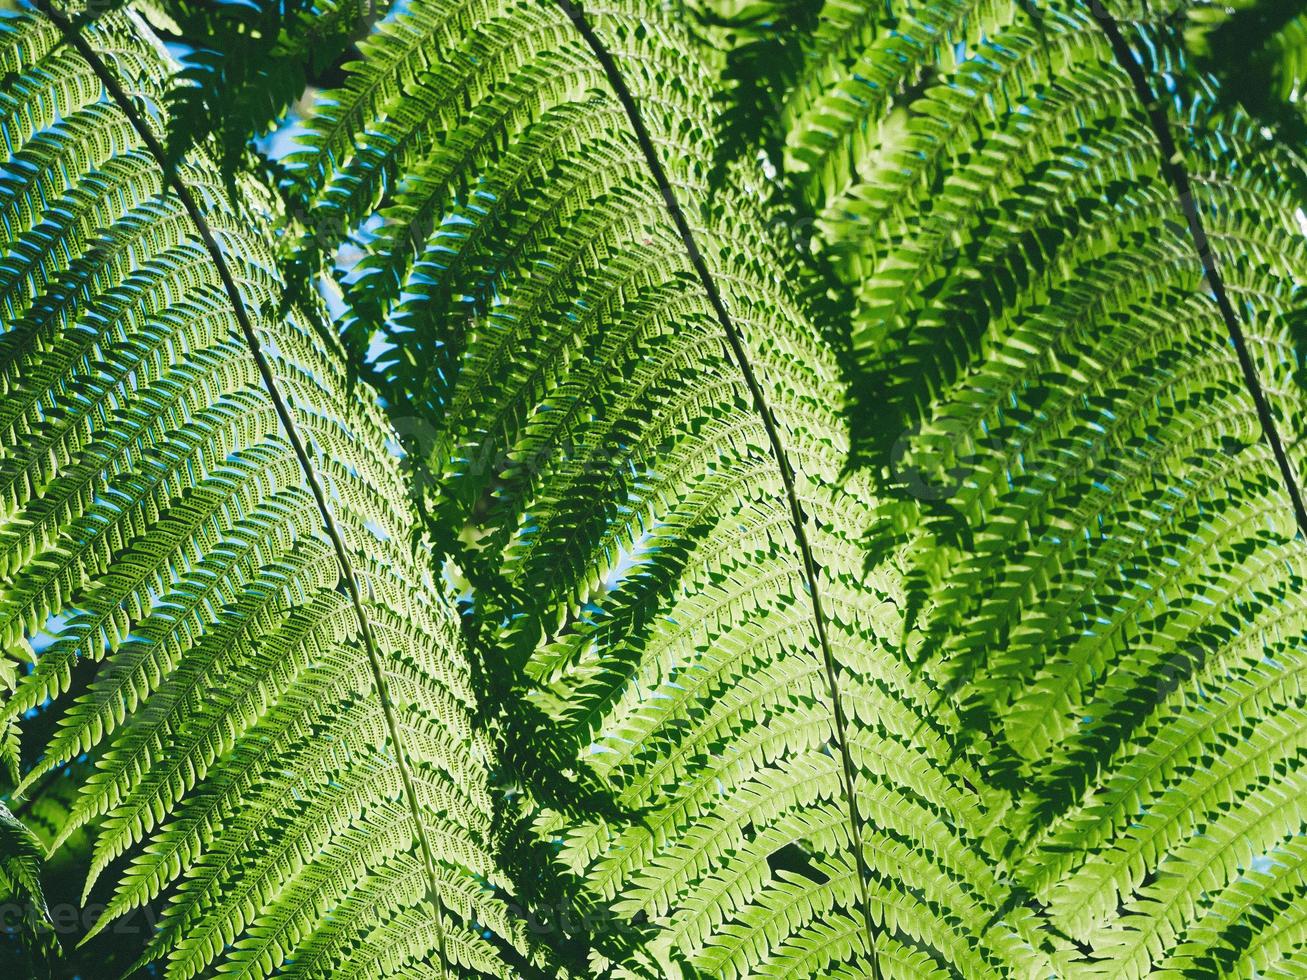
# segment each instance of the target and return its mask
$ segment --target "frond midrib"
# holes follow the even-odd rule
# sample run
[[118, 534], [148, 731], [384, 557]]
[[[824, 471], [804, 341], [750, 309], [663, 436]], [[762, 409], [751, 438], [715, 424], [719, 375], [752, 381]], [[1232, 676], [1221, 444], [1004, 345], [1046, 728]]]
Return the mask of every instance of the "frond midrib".
[[[394, 746], [407, 804], [428, 874], [428, 896], [437, 910], [441, 909], [436, 861], [427, 833], [395, 711], [390, 699], [382, 661], [362, 599], [362, 593], [340, 531], [290, 409], [278, 387], [271, 366], [266, 357], [232, 271], [207, 219], [189, 188], [178, 176], [164, 147], [108, 66], [82, 35], [76, 24], [48, 0], [34, 0], [36, 8], [56, 25], [65, 40], [83, 58], [136, 131], [161, 170], [166, 184], [177, 195], [216, 269], [244, 339], [320, 513], [325, 531], [332, 545], [358, 622], [378, 698], [382, 703], [389, 739]], [[443, 928], [437, 911], [437, 941], [442, 976], [449, 973]]]
[[573, 23], [601, 65], [616, 96], [623, 107], [686, 252], [711, 305], [762, 422], [780, 474], [804, 568], [804, 575], [812, 606], [814, 625], [832, 704], [833, 726], [841, 759], [842, 776], [849, 813], [858, 889], [866, 922], [874, 980], [881, 980], [875, 942], [877, 931], [868, 886], [869, 870], [861, 841], [861, 830], [856, 797], [855, 769], [848, 742], [848, 724], [839, 693], [836, 659], [828, 636], [815, 557], [806, 531], [803, 510], [780, 432], [748, 356], [743, 339], [724, 302], [666, 172], [633, 95], [611, 53], [589, 23], [581, 9], [570, 0], [555, 0], [558, 10]]

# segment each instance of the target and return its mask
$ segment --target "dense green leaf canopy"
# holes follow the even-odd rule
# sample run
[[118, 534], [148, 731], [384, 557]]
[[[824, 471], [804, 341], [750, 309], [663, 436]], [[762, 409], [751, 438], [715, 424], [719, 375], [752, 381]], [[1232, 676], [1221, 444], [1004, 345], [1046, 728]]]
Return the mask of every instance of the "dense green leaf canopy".
[[[223, 4], [144, 0], [0, 14], [0, 216], [0, 635], [4, 635], [0, 885], [23, 912], [14, 962], [33, 975], [209, 977], [1160, 978], [1307, 976], [1307, 752], [1301, 491], [1307, 404], [1299, 350], [1307, 236], [1301, 149], [1302, 14], [1277, 0], [1221, 11], [1158, 3], [643, 0], [424, 0]], [[59, 912], [100, 907], [70, 932]], [[144, 934], [119, 928], [139, 912], [157, 927]]]

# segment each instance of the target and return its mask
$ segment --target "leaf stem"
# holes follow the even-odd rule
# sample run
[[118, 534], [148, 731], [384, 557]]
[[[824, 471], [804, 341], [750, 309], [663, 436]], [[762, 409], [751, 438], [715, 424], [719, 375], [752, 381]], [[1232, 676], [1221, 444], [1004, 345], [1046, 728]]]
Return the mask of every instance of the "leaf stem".
[[805, 517], [779, 429], [748, 358], [744, 342], [729, 313], [657, 153], [634, 96], [613, 57], [573, 0], [554, 0], [564, 15], [574, 24], [600, 64], [633, 129], [642, 152], [693, 267], [708, 298], [753, 401], [779, 469], [800, 552], [832, 707], [834, 732], [841, 759], [859, 887], [866, 922], [873, 980], [882, 980], [876, 948], [877, 929], [872, 913], [869, 889], [870, 873], [861, 842], [861, 822], [855, 794], [855, 770], [848, 744], [847, 721], [838, 686], [838, 668], [828, 635], [818, 584], [818, 566], [805, 529]]
[[425, 830], [420, 806], [377, 644], [364, 608], [361, 590], [341, 534], [288, 404], [276, 385], [276, 380], [225, 257], [198, 203], [175, 169], [168, 165], [165, 149], [143, 118], [114, 74], [66, 15], [46, 0], [33, 0], [36, 8], [59, 28], [64, 38], [91, 67], [110, 96], [130, 122], [162, 170], [167, 185], [183, 205], [215, 267], [266, 390], [311, 491], [342, 572], [344, 583], [358, 620], [375, 687], [382, 706], [389, 738], [395, 748], [396, 760], [428, 878], [428, 899], [433, 906], [441, 977], [449, 976], [449, 969], [435, 857]]
[[1299, 486], [1276, 426], [1270, 405], [1261, 384], [1238, 317], [1229, 298], [1194, 198], [1189, 175], [1170, 129], [1164, 105], [1154, 94], [1141, 64], [1122, 35], [1117, 23], [1100, 0], [1091, 0], [1090, 9], [1108, 39], [1118, 64], [1124, 70], [1145, 110], [1159, 146], [1163, 172], [1176, 194], [1205, 275], [1237, 355], [1245, 384], [1252, 398], [1263, 432], [1277, 462], [1293, 508], [1300, 535], [1307, 539], [1307, 516]]

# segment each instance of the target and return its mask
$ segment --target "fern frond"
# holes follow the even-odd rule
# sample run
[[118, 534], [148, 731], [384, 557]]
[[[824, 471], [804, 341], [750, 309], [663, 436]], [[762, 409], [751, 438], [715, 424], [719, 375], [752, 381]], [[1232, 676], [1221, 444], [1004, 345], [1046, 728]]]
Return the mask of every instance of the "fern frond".
[[[503, 724], [529, 771], [541, 757], [579, 783], [573, 790], [518, 776], [522, 815], [571, 878], [577, 918], [630, 925], [589, 931], [590, 967], [633, 976], [690, 966], [703, 975], [810, 967], [831, 972], [877, 961], [872, 941], [927, 976], [923, 949], [946, 971], [985, 957], [993, 969], [1035, 976], [1046, 939], [1011, 917], [1010, 885], [983, 871], [1003, 806], [956, 743], [957, 718], [931, 719], [936, 678], [915, 678], [900, 652], [903, 607], [896, 574], [864, 575], [860, 535], [876, 504], [870, 484], [845, 474], [839, 365], [819, 341], [802, 293], [777, 280], [775, 270], [795, 268], [766, 232], [767, 215], [749, 195], [709, 187], [716, 120], [701, 66], [707, 54], [677, 21], [643, 5], [580, 13], [568, 4], [416, 2], [377, 31], [343, 89], [323, 95], [308, 118], [304, 149], [289, 159], [307, 210], [321, 215], [307, 265], [351, 242], [364, 257], [339, 275], [350, 310], [341, 325], [357, 350], [372, 344], [386, 401], [408, 407], [409, 452], [435, 538], [454, 550], [471, 583], [470, 622], [507, 689], [521, 688], [533, 710], [506, 710]], [[922, 882], [942, 882], [932, 849], [972, 875], [991, 922], [978, 955], [937, 909], [918, 921]], [[924, 825], [881, 824], [863, 808], [895, 808], [921, 797]], [[810, 914], [768, 913], [780, 890], [812, 891]], [[869, 914], [856, 866], [883, 864]], [[899, 881], [888, 855], [913, 855], [914, 882]], [[944, 928], [956, 960], [935, 952], [935, 928]], [[936, 739], [924, 752], [912, 740], [924, 723]], [[829, 861], [846, 861], [838, 881], [816, 869]], [[818, 950], [824, 928], [846, 938]], [[732, 176], [746, 185], [759, 178], [741, 167]], [[882, 902], [900, 908], [883, 926]]]
[[[847, 331], [853, 453], [888, 500], [872, 526], [873, 565], [915, 550], [904, 575], [927, 672], [983, 747], [980, 767], [1012, 800], [988, 803], [999, 821], [971, 829], [1042, 905], [1055, 932], [1082, 944], [1064, 963], [1069, 975], [1141, 976], [1210, 960], [1184, 937], [1251, 863], [1302, 832], [1296, 801], [1301, 749], [1302, 404], [1293, 327], [1304, 258], [1298, 150], [1240, 110], [1228, 78], [1203, 73], [1179, 34], [1173, 5], [980, 2], [882, 9], [828, 2], [799, 44], [805, 55], [777, 96], [785, 144], [776, 179], [813, 217], [813, 249], [856, 298]], [[1295, 921], [1292, 900], [1265, 914]]]
[[[49, 776], [88, 752], [94, 763], [52, 845], [57, 848], [84, 827], [97, 835], [85, 891], [108, 872], [118, 879], [98, 931], [127, 911], [162, 899], [164, 917], [143, 958], [165, 957], [170, 978], [217, 971], [264, 978], [292, 963], [301, 947], [320, 949], [319, 968], [339, 971], [354, 945], [378, 941], [396, 921], [420, 915], [428, 945], [411, 954], [435, 973], [466, 968], [499, 976], [533, 956], [523, 929], [506, 918], [497, 880], [486, 774], [495, 751], [478, 725], [469, 669], [453, 612], [412, 543], [406, 488], [380, 410], [363, 391], [347, 386], [336, 353], [322, 346], [300, 309], [279, 315], [283, 289], [266, 228], [266, 198], [241, 177], [236, 201], [203, 151], [171, 164], [165, 150], [168, 84], [175, 70], [136, 14], [107, 14], [76, 30], [63, 14], [0, 20], [7, 73], [1, 100], [12, 159], [2, 192], [13, 243], [3, 261], [3, 594], [0, 609], [7, 645], [28, 644], [43, 630], [52, 634], [2, 710], [7, 723], [38, 710], [57, 712], [57, 727], [19, 789], [40, 794]], [[391, 887], [399, 867], [420, 868], [415, 885]], [[391, 965], [383, 958], [348, 975], [385, 975]], [[329, 939], [344, 929], [351, 947]], [[377, 901], [349, 905], [362, 892]]]
[[[1276, 0], [1213, 8], [1130, 2], [701, 0], [580, 7], [571, 0], [410, 0], [369, 24], [356, 61], [278, 121], [303, 136], [258, 182], [245, 150], [349, 44], [353, 3], [214, 5], [158, 0], [70, 15], [36, 0], [40, 13], [0, 17], [0, 222], [0, 447], [0, 747], [37, 836], [87, 869], [83, 899], [109, 898], [87, 941], [135, 909], [163, 910], [135, 965], [168, 976], [1045, 977], [1300, 976], [1304, 957], [1304, 574], [1303, 217], [1298, 9]], [[174, 64], [138, 10], [174, 39], [215, 41]], [[228, 121], [206, 139], [194, 110], [230, 101]], [[1244, 38], [1250, 71], [1230, 64], [1230, 39]]]
[[48, 918], [41, 880], [41, 869], [43, 862], [42, 850], [34, 834], [4, 805], [0, 803], [0, 885], [10, 897], [17, 896], [34, 903], [42, 917]]

